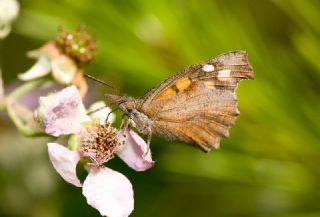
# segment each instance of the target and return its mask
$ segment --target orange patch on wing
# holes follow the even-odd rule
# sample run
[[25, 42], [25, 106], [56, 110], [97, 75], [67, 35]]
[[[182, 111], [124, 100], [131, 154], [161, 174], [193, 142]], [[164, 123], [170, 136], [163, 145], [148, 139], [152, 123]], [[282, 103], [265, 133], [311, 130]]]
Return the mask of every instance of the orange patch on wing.
[[171, 96], [177, 93], [174, 89], [170, 87], [171, 88], [168, 88], [157, 97], [159, 100], [159, 98]]
[[210, 89], [215, 89], [215, 82], [213, 81], [207, 81], [205, 82], [204, 82], [206, 86]]
[[175, 85], [180, 92], [188, 88], [191, 84], [192, 83], [189, 77], [185, 77], [181, 79], [176, 82]]

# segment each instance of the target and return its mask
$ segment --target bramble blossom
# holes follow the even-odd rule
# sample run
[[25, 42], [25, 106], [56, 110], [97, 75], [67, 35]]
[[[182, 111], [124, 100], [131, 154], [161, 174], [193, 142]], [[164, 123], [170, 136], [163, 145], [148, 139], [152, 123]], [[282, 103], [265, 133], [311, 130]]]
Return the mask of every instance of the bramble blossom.
[[[45, 132], [51, 135], [56, 136], [71, 134], [71, 138], [69, 143], [73, 146], [72, 150], [57, 143], [48, 143], [48, 151], [50, 159], [54, 167], [64, 180], [74, 185], [82, 188], [82, 193], [86, 197], [88, 204], [97, 209], [103, 216], [116, 217], [128, 216], [132, 212], [134, 205], [133, 192], [131, 183], [124, 175], [109, 168], [102, 165], [111, 159], [116, 155], [120, 157], [127, 165], [137, 171], [143, 171], [152, 167], [154, 162], [144, 140], [132, 130], [126, 127], [120, 130], [110, 126], [111, 123], [105, 120], [106, 116], [110, 111], [103, 109], [91, 117], [87, 115], [78, 90], [73, 86], [64, 89], [59, 92], [40, 99], [40, 106], [36, 113], [37, 119], [42, 122]], [[76, 175], [76, 166], [81, 158], [86, 159], [86, 168], [88, 168], [88, 175], [82, 184]]]

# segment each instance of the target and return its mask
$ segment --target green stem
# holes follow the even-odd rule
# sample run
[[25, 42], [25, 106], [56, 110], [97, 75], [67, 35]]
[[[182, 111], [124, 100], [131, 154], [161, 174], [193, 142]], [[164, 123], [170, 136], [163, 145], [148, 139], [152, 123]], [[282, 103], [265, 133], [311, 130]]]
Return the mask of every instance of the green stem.
[[0, 40], [0, 111], [1, 109], [1, 105], [5, 100], [4, 84], [2, 73], [2, 54], [3, 42], [4, 41]]
[[7, 100], [8, 105], [7, 107], [7, 111], [9, 116], [19, 131], [20, 132], [25, 136], [31, 137], [40, 136], [44, 136], [46, 135], [43, 131], [39, 125], [39, 124], [34, 121], [32, 112], [28, 110], [24, 107], [13, 101], [9, 100]]
[[[2, 75], [1, 62], [0, 64], [0, 104], [1, 105], [3, 101], [4, 103], [5, 98], [4, 93], [5, 95], [4, 90], [4, 84]], [[0, 110], [1, 110], [1, 106], [0, 106]]]
[[38, 86], [39, 86], [44, 83], [45, 80], [43, 79], [39, 79], [31, 81], [25, 83], [17, 88], [7, 96], [2, 98], [2, 100], [0, 100], [0, 111], [2, 111], [6, 110], [7, 106], [7, 101], [8, 99], [13, 100], [17, 100], [31, 90]]
[[35, 80], [29, 81], [25, 83], [17, 88], [6, 97], [7, 99], [16, 100], [17, 100], [28, 92], [36, 87], [37, 87], [41, 85], [45, 82], [45, 79], [39, 79]]
[[37, 80], [29, 81], [22, 85], [17, 88], [6, 97], [4, 107], [8, 113], [9, 116], [17, 128], [23, 135], [28, 136], [43, 136], [44, 134], [43, 130], [41, 128], [38, 123], [34, 120], [33, 116], [33, 112], [17, 102], [19, 98], [23, 96], [28, 92], [38, 86], [39, 86], [45, 82], [45, 79], [39, 79]]

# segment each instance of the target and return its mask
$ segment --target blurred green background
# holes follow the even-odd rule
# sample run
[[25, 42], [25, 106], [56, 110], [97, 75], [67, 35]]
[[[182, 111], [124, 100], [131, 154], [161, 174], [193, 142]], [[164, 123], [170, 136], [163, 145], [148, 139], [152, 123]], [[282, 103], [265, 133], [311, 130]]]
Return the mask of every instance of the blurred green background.
[[[242, 216], [313, 217], [320, 216], [320, 25], [320, 0], [236, 0], [177, 0], [173, 1], [125, 0], [25, 0], [21, 2], [21, 12], [13, 27], [13, 32], [3, 43], [2, 55], [5, 84], [9, 85], [16, 80], [16, 75], [28, 69], [35, 62], [25, 56], [26, 51], [40, 47], [45, 41], [55, 38], [59, 26], [73, 29], [85, 24], [98, 41], [98, 52], [95, 60], [85, 71], [118, 87], [120, 92], [138, 97], [164, 79], [184, 67], [232, 50], [246, 50], [256, 74], [255, 80], [241, 82], [238, 91], [240, 115], [235, 126], [231, 129], [230, 138], [221, 140], [221, 149], [206, 154], [186, 144], [174, 144], [153, 136], [152, 149], [156, 165], [152, 170], [142, 173], [132, 171], [118, 159], [111, 161], [108, 166], [125, 174], [133, 183], [135, 194], [135, 209], [132, 216], [196, 216], [207, 217]], [[53, 169], [47, 157], [45, 140], [25, 138], [19, 135], [9, 120], [2, 114], [0, 125], [0, 216], [35, 217], [99, 216], [98, 212], [86, 204], [80, 190], [64, 182]], [[103, 93], [111, 90], [90, 81], [90, 93], [92, 101], [103, 99]]]

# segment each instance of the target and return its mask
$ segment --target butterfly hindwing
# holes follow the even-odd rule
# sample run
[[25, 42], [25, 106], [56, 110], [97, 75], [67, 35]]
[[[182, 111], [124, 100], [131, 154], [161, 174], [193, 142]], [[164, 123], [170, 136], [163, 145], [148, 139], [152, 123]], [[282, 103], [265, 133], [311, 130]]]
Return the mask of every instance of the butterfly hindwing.
[[[212, 147], [218, 147], [220, 138], [228, 136], [228, 130], [234, 123], [236, 117], [239, 113], [237, 109], [237, 102], [234, 92], [230, 91], [226, 91], [219, 89], [211, 89], [207, 88], [203, 81], [199, 81], [193, 83], [189, 89], [178, 94], [174, 101], [160, 100], [154, 101], [154, 105], [158, 108], [152, 117], [154, 134], [155, 133], [170, 140], [178, 140], [190, 143], [197, 143], [203, 150], [208, 151]], [[150, 110], [153, 106], [153, 102], [151, 106]]]

